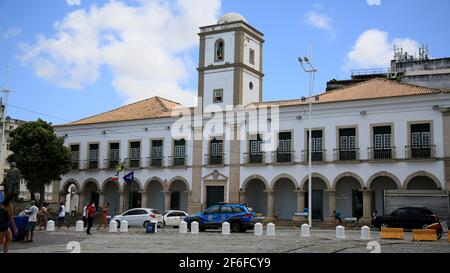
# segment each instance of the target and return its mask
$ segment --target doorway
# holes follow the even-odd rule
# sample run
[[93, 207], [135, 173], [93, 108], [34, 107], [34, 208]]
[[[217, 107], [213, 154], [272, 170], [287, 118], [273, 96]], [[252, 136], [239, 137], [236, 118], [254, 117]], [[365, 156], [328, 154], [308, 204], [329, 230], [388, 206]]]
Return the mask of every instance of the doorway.
[[180, 210], [180, 192], [176, 191], [178, 192], [172, 192], [171, 194], [170, 205], [170, 209], [173, 210]]
[[216, 205], [221, 202], [224, 202], [224, 186], [207, 186], [206, 189], [207, 194], [206, 197], [206, 203], [207, 207], [209, 207], [213, 205]]

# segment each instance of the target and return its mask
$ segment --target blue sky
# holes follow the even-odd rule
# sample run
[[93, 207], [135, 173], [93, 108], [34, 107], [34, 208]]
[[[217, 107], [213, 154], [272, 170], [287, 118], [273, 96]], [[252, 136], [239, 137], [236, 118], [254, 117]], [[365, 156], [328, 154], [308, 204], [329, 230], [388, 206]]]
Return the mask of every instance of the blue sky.
[[298, 56], [306, 55], [309, 41], [313, 41], [313, 62], [318, 70], [314, 92], [322, 92], [327, 80], [349, 78], [351, 69], [363, 68], [388, 67], [394, 44], [401, 45], [413, 54], [421, 43], [429, 45], [430, 54], [434, 57], [450, 56], [450, 15], [450, 1], [444, 0], [414, 1], [410, 0], [348, 0], [344, 1], [324, 0], [320, 1], [306, 0], [275, 1], [257, 0], [188, 0], [168, 1], [146, 0], [112, 1], [76, 0], [0, 0], [0, 86], [4, 86], [5, 64], [11, 64], [9, 86], [14, 92], [10, 93], [7, 112], [12, 117], [32, 121], [39, 117], [57, 124], [78, 119], [112, 109], [133, 101], [157, 95], [179, 100], [185, 103], [191, 99], [197, 90], [198, 26], [214, 23], [225, 12], [238, 12], [245, 16], [248, 22], [265, 34], [264, 57], [264, 100], [274, 100], [296, 98], [307, 95], [308, 79], [301, 69], [297, 61]]

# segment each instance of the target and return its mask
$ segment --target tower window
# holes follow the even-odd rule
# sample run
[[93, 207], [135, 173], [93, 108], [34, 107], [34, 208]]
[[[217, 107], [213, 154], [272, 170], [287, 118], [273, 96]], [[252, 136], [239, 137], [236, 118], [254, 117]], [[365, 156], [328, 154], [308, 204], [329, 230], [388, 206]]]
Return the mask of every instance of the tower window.
[[249, 60], [250, 64], [254, 65], [255, 63], [255, 51], [252, 49], [250, 49], [249, 54]]
[[217, 89], [213, 91], [213, 102], [215, 103], [219, 103], [223, 102], [223, 89]]
[[224, 41], [221, 39], [220, 39], [216, 41], [215, 48], [215, 62], [223, 61], [224, 59]]
[[253, 86], [253, 82], [250, 82], [249, 85], [250, 90], [253, 90], [254, 84]]

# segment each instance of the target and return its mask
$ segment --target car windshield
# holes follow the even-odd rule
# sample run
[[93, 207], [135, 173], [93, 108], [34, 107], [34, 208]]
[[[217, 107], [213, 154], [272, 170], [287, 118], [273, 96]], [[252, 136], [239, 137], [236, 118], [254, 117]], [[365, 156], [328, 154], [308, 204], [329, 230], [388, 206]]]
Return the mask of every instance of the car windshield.
[[158, 210], [154, 209], [151, 211], [155, 214], [161, 214]]
[[249, 212], [253, 212], [254, 211], [252, 207], [248, 207], [247, 205], [247, 208]]

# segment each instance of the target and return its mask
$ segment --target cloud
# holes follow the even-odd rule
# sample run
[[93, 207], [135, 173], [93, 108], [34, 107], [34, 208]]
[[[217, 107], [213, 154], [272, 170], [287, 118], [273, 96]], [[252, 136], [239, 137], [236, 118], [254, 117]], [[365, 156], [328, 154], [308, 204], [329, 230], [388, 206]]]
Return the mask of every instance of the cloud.
[[331, 32], [335, 32], [332, 24], [333, 22], [332, 18], [325, 14], [320, 14], [314, 11], [310, 11], [305, 14], [305, 22], [310, 25], [317, 28]]
[[381, 0], [366, 0], [368, 5], [372, 6], [377, 5], [377, 6], [381, 5]]
[[0, 34], [0, 38], [4, 40], [12, 39], [18, 37], [22, 35], [22, 30], [19, 28], [10, 28], [1, 33]]
[[81, 0], [66, 0], [66, 3], [71, 6], [77, 5], [76, 6], [82, 5], [81, 4]]
[[129, 102], [154, 96], [160, 96], [189, 104], [193, 102], [197, 91], [183, 87], [196, 76], [195, 63], [190, 54], [198, 45], [198, 27], [215, 23], [220, 10], [220, 0], [179, 0], [167, 2], [156, 0], [139, 0], [132, 5], [117, 1], [111, 1], [101, 6], [93, 5], [87, 9], [78, 9], [66, 15], [64, 19], [55, 23], [55, 33], [50, 37], [38, 35], [36, 43], [29, 45], [23, 45], [23, 53], [20, 58], [24, 64], [30, 64], [37, 76], [49, 82], [65, 88], [82, 89], [98, 80], [102, 71], [109, 70], [112, 74], [111, 84], [117, 92]]
[[352, 69], [381, 68], [389, 67], [390, 62], [393, 58], [394, 52], [394, 46], [402, 47], [404, 51], [414, 55], [419, 50], [420, 44], [415, 40], [408, 38], [396, 38], [390, 41], [388, 33], [377, 29], [369, 29], [361, 34], [356, 41], [351, 50], [347, 55], [343, 70], [348, 71]]

